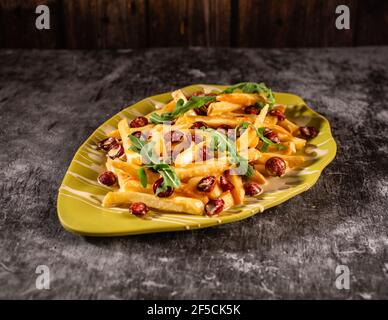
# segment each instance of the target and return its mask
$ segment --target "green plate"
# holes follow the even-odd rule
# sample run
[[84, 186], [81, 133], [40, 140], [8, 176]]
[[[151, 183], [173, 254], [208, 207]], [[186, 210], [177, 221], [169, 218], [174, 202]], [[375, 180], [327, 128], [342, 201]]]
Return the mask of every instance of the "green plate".
[[[218, 217], [197, 216], [165, 212], [151, 211], [147, 218], [139, 218], [130, 214], [127, 209], [113, 208], [102, 208], [101, 202], [105, 194], [111, 189], [97, 183], [98, 174], [102, 171], [105, 155], [93, 148], [96, 142], [105, 138], [107, 133], [117, 128], [118, 122], [124, 118], [130, 119], [152, 112], [158, 104], [167, 102], [172, 99], [170, 92], [147, 98], [123, 110], [101, 125], [85, 142], [77, 151], [69, 167], [59, 190], [57, 205], [58, 215], [61, 223], [66, 230], [83, 235], [98, 236], [113, 236], [172, 231], [188, 230], [208, 227], [240, 220], [277, 205], [307, 190], [315, 184], [322, 171], [333, 159], [336, 153], [336, 144], [332, 136], [328, 120], [308, 107], [301, 98], [293, 94], [281, 93], [276, 93], [275, 97], [278, 103], [287, 105], [286, 117], [300, 125], [312, 125], [320, 129], [319, 135], [308, 143], [306, 150], [306, 164], [303, 168], [293, 171], [281, 178], [271, 178], [271, 185], [276, 185], [276, 190], [266, 187], [264, 193], [256, 197], [251, 197], [247, 199], [244, 205], [236, 206], [225, 211]], [[207, 91], [222, 89], [227, 86], [215, 85], [193, 85], [181, 89], [188, 94], [203, 89]]]

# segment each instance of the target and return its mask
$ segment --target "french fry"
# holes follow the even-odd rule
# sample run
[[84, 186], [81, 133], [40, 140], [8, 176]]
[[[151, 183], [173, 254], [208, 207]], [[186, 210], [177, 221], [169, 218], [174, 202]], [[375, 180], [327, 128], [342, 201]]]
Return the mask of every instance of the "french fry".
[[[244, 122], [248, 122], [253, 123], [254, 121], [256, 116], [252, 115], [234, 116], [227, 116], [223, 115], [225, 116], [186, 116], [184, 120], [186, 123], [190, 123], [191, 124], [195, 122], [200, 121], [204, 122], [211, 127], [218, 127], [222, 125], [228, 125], [232, 127], [236, 127], [239, 123]], [[184, 121], [182, 119], [182, 121], [178, 123], [180, 124]]]
[[165, 211], [183, 212], [195, 215], [199, 215], [203, 214], [204, 210], [204, 203], [200, 200], [187, 197], [175, 196], [167, 198], [161, 198], [154, 195], [140, 192], [134, 192], [108, 192], [104, 198], [102, 204], [103, 207], [114, 207], [127, 206], [134, 202], [138, 202], [140, 201], [146, 204], [148, 207], [155, 208]]
[[255, 148], [249, 148], [248, 151], [248, 160], [254, 162], [261, 158], [262, 157], [262, 153], [258, 150]]
[[152, 184], [147, 184], [147, 186], [145, 189], [144, 187], [140, 185], [139, 181], [132, 178], [128, 176], [123, 178], [124, 177], [120, 177], [120, 172], [118, 176], [120, 187], [121, 185], [120, 191], [123, 192], [140, 192], [144, 193], [153, 194], [153, 191]]
[[272, 125], [276, 125], [278, 121], [278, 120], [277, 116], [275, 116], [267, 115], [264, 121], [264, 126]]
[[163, 134], [163, 129], [162, 125], [156, 125], [152, 133], [152, 135], [150, 141], [154, 143], [154, 151], [156, 155], [160, 155], [163, 157], [167, 156], [167, 150], [164, 137]]
[[275, 110], [277, 110], [281, 112], [282, 113], [284, 113], [286, 110], [286, 106], [281, 104], [275, 104], [273, 108]]
[[147, 126], [136, 128], [129, 128], [128, 133], [131, 134], [135, 132], [140, 131], [145, 134], [150, 131], [153, 130], [154, 126], [155, 125], [145, 125]]
[[176, 105], [176, 101], [173, 100], [171, 101], [163, 106], [163, 107], [153, 112], [157, 112], [155, 113], [159, 114], [173, 111]]
[[[122, 186], [129, 183], [129, 186], [133, 187], [136, 184], [140, 186], [139, 180], [137, 174], [137, 173], [141, 166], [132, 163], [128, 163], [117, 159], [112, 160], [110, 159], [110, 164], [108, 168], [108, 161], [107, 166], [108, 170], [112, 171], [116, 174], [121, 171], [121, 178], [129, 177], [129, 179], [120, 179], [120, 176], [118, 176], [119, 180], [119, 185]], [[154, 172], [149, 169], [145, 169], [146, 174], [148, 183], [152, 186], [154, 182], [160, 178], [159, 173]], [[109, 169], [112, 168], [112, 170]]]
[[217, 181], [216, 182], [214, 188], [208, 193], [208, 197], [211, 199], [216, 199], [220, 197], [222, 193], [222, 190]]
[[193, 177], [186, 183], [182, 183], [181, 187], [176, 190], [184, 195], [193, 197], [199, 199], [205, 204], [207, 203], [209, 199], [207, 195], [207, 194], [204, 193], [197, 190], [197, 186], [199, 182], [203, 177]]
[[220, 197], [218, 197], [224, 201], [224, 210], [225, 210], [233, 206], [234, 204], [234, 199], [230, 191], [225, 191], [227, 192], [222, 193]]
[[[285, 141], [280, 144], [286, 147], [287, 148], [283, 150], [279, 150], [277, 146], [280, 146], [278, 145], [270, 145], [268, 148], [267, 152], [273, 153], [277, 153], [285, 155], [291, 155], [295, 153], [296, 151], [295, 143], [291, 141]], [[261, 148], [263, 144], [262, 143], [258, 146]]]
[[251, 141], [250, 139], [249, 148], [255, 148], [258, 144], [260, 141], [259, 137], [256, 136], [255, 135]]
[[176, 190], [176, 195], [177, 195], [194, 198], [199, 200], [203, 202], [205, 205], [209, 200], [209, 199], [206, 195], [202, 195], [197, 192], [195, 192], [184, 187]]
[[147, 176], [147, 180], [149, 184], [153, 185], [155, 181], [159, 179], [160, 178], [160, 174], [157, 172], [151, 171], [153, 170], [146, 168], [148, 169], [145, 169], [146, 174]]
[[242, 181], [241, 176], [237, 175], [229, 175], [228, 173], [227, 177], [230, 182], [234, 185], [234, 189], [231, 191], [234, 201], [235, 204], [243, 204], [244, 200], [245, 192]]
[[272, 130], [276, 133], [277, 133], [281, 141], [285, 141], [284, 140], [288, 141], [293, 139], [294, 137], [294, 136], [281, 126], [277, 125], [267, 124], [266, 127]]
[[172, 94], [173, 100], [176, 102], [178, 102], [178, 100], [182, 99], [184, 103], [188, 103], [186, 102], [188, 101], [185, 95], [182, 91], [183, 90], [175, 90], [177, 91], [173, 91]]
[[232, 93], [230, 94], [221, 94], [216, 97], [217, 101], [229, 102], [234, 104], [238, 104], [242, 106], [249, 106], [254, 104], [259, 101], [264, 102], [266, 102], [265, 98], [260, 95], [256, 94], [236, 93]]
[[117, 138], [115, 139], [120, 139], [121, 137], [119, 131], [120, 130], [114, 130], [110, 132], [109, 132], [107, 136], [110, 137]]
[[287, 157], [283, 159], [286, 161], [288, 167], [293, 168], [298, 166], [302, 166], [303, 165], [305, 161], [303, 156], [285, 156]]
[[[177, 90], [173, 92], [172, 91], [172, 96], [175, 102], [178, 102], [178, 100], [182, 99], [184, 103], [188, 103], [186, 102], [188, 101], [185, 95], [182, 91], [183, 90]], [[186, 115], [195, 116], [196, 114], [197, 113], [193, 110], [189, 110], [185, 113]]]
[[256, 138], [257, 138], [256, 131], [250, 126], [249, 126], [236, 141], [236, 146], [238, 151], [246, 150], [248, 148], [256, 146], [258, 141]]
[[257, 128], [262, 127], [263, 124], [265, 119], [268, 112], [269, 106], [267, 103], [261, 110], [259, 114], [255, 120], [254, 124]]
[[267, 183], [267, 181], [261, 172], [255, 169], [254, 175], [250, 178], [253, 181], [261, 185], [263, 185]]
[[184, 114], [176, 120], [175, 125], [179, 125], [179, 126], [184, 128], [188, 128], [192, 125], [193, 121], [193, 120], [188, 119], [188, 115]]
[[300, 166], [303, 165], [304, 161], [305, 161], [303, 156], [298, 156], [286, 155], [275, 153], [262, 153], [262, 157], [257, 161], [261, 164], [265, 164], [267, 160], [273, 157], [279, 157], [286, 161], [287, 165], [291, 168], [296, 166]]
[[199, 182], [203, 177], [204, 176], [196, 176], [191, 178], [190, 178], [187, 183], [186, 186], [189, 189], [193, 191], [198, 190], [196, 189]]
[[241, 105], [223, 101], [219, 102], [217, 102], [211, 103], [208, 109], [207, 114], [209, 116], [224, 115], [228, 113], [232, 112], [236, 110], [241, 109]]
[[131, 145], [131, 143], [128, 137], [131, 133], [131, 131], [129, 127], [127, 119], [122, 119], [118, 124], [118, 130], [119, 130], [123, 145], [125, 154], [126, 154], [127, 160], [128, 163], [132, 163], [132, 162], [140, 165], [142, 161], [141, 156], [137, 153], [129, 149]]
[[[278, 152], [285, 155], [291, 155], [295, 153], [296, 153], [296, 147], [294, 142], [292, 141], [288, 141], [283, 143], [282, 144], [287, 147], [287, 149], [279, 151]], [[270, 150], [271, 152], [271, 147]]]
[[307, 141], [304, 139], [296, 137], [294, 137], [290, 140], [295, 144], [296, 150], [300, 150], [303, 149], [306, 144]]
[[137, 176], [137, 172], [140, 168], [141, 166], [132, 162], [126, 162], [119, 159], [115, 159], [111, 161], [111, 164], [114, 168], [122, 170], [132, 176], [132, 177], [136, 177]]
[[108, 157], [107, 158], [106, 164], [105, 164], [108, 171], [112, 171], [112, 172], [116, 173], [115, 170], [119, 170], [115, 168], [112, 164], [112, 159]]
[[[182, 167], [186, 166], [194, 161], [196, 153], [198, 152], [198, 148], [200, 147], [193, 142], [192, 141], [190, 147], [183, 151], [184, 152], [179, 153], [175, 159], [174, 163], [176, 167]], [[203, 141], [199, 144], [204, 145]]]
[[196, 110], [191, 109], [189, 110], [185, 113], [185, 115], [190, 116], [196, 116], [197, 115], [195, 111]]
[[176, 195], [179, 196], [188, 197], [193, 198], [199, 200], [204, 204], [206, 205], [209, 200], [209, 198], [208, 197], [204, 195], [200, 195], [197, 193], [192, 192], [188, 190], [180, 189], [178, 190], [176, 190]]
[[266, 172], [265, 165], [263, 164], [255, 164], [254, 167], [256, 171], [263, 175], [268, 175], [267, 170]]
[[122, 170], [118, 169], [117, 169], [111, 165], [109, 167], [107, 162], [107, 169], [110, 171], [114, 172], [116, 175], [118, 180], [118, 184], [120, 187], [120, 191], [126, 191], [125, 189], [125, 185], [131, 181], [133, 179], [132, 176]]
[[221, 160], [212, 159], [214, 160], [209, 160], [203, 163], [199, 164], [194, 163], [182, 168], [175, 168], [176, 173], [180, 179], [186, 179], [195, 176], [204, 176], [212, 174], [213, 175], [220, 175], [226, 170], [230, 169], [231, 165], [226, 160], [220, 159]]
[[299, 130], [299, 126], [298, 126], [287, 119], [286, 119], [282, 121], [277, 122], [279, 123], [277, 124], [282, 127], [292, 134], [297, 134], [295, 133]]

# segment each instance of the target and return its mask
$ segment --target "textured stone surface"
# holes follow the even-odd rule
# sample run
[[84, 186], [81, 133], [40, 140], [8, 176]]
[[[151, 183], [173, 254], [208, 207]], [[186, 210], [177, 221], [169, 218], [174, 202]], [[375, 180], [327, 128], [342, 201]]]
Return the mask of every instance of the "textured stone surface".
[[[249, 298], [348, 298], [359, 299], [388, 298], [388, 167], [387, 163], [388, 149], [388, 47], [348, 49], [253, 50], [239, 49], [156, 49], [143, 51], [93, 52], [48, 51], [0, 51], [0, 115], [1, 119], [0, 188], [0, 298]], [[59, 224], [56, 213], [57, 192], [68, 165], [78, 147], [101, 123], [124, 107], [150, 95], [160, 93], [193, 83], [232, 83], [249, 80], [262, 80], [275, 90], [295, 93], [303, 97], [312, 107], [330, 120], [338, 146], [338, 155], [313, 188], [281, 205], [243, 221], [203, 230], [113, 238], [86, 238], [68, 233]], [[35, 290], [35, 268], [43, 263], [51, 269], [51, 290]], [[351, 272], [349, 292], [337, 290], [334, 284], [336, 267], [339, 263], [347, 265]]]

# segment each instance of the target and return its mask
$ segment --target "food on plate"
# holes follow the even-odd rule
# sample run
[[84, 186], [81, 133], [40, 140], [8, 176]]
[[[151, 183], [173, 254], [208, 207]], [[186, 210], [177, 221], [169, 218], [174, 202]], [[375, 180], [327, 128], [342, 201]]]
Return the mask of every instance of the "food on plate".
[[122, 119], [118, 124], [117, 129], [107, 135], [105, 139], [97, 142], [96, 148], [106, 154], [106, 170], [99, 175], [98, 182], [114, 189], [105, 195], [102, 203], [103, 207], [127, 207], [132, 214], [141, 217], [146, 215], [150, 208], [164, 211], [211, 216], [220, 215], [225, 210], [233, 206], [243, 204], [248, 197], [258, 197], [265, 192], [265, 187], [271, 179], [281, 179], [287, 172], [303, 165], [305, 161], [303, 153], [307, 140], [315, 138], [319, 133], [317, 128], [309, 126], [300, 126], [286, 118], [287, 106], [276, 103], [274, 94], [265, 84], [248, 82], [234, 85], [217, 92], [196, 92], [188, 96], [181, 90], [174, 91], [170, 101], [149, 114], [132, 119]]

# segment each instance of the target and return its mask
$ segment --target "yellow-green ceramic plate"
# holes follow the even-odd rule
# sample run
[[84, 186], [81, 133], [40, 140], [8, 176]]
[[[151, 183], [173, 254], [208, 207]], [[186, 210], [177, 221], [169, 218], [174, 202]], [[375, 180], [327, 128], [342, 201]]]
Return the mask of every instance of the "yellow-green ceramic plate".
[[[144, 219], [129, 214], [128, 209], [110, 208], [103, 208], [100, 201], [110, 189], [97, 183], [97, 176], [103, 169], [105, 155], [93, 148], [96, 142], [103, 139], [108, 132], [117, 128], [117, 123], [123, 118], [131, 119], [138, 116], [147, 114], [154, 110], [156, 105], [168, 102], [171, 98], [171, 92], [147, 98], [123, 110], [101, 125], [86, 141], [79, 149], [75, 155], [65, 176], [59, 191], [57, 206], [60, 222], [66, 230], [84, 235], [97, 236], [113, 236], [172, 231], [188, 230], [208, 227], [240, 220], [277, 205], [305, 191], [315, 184], [322, 171], [333, 159], [336, 153], [336, 144], [332, 136], [328, 120], [307, 107], [303, 100], [295, 95], [284, 93], [275, 93], [277, 102], [288, 105], [286, 113], [287, 117], [299, 125], [312, 125], [320, 129], [319, 135], [308, 143], [306, 159], [306, 166], [297, 171], [290, 172], [287, 176], [280, 178], [274, 178], [269, 185], [276, 185], [275, 189], [267, 188], [264, 193], [255, 198], [248, 198], [244, 205], [237, 206], [225, 211], [218, 217], [197, 216], [164, 212], [151, 211], [148, 217]], [[182, 89], [187, 94], [200, 90], [210, 91], [225, 88], [225, 86], [213, 85], [192, 85]]]

